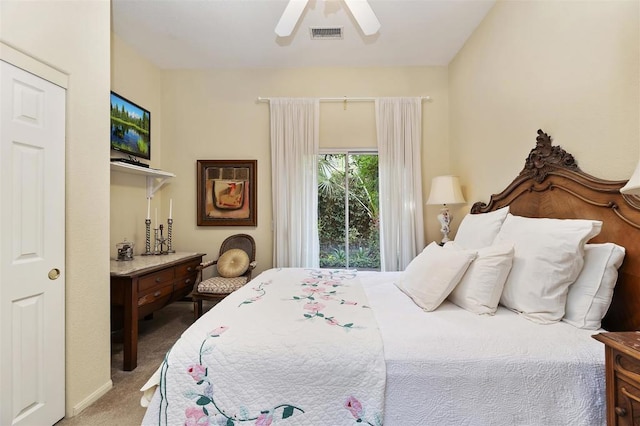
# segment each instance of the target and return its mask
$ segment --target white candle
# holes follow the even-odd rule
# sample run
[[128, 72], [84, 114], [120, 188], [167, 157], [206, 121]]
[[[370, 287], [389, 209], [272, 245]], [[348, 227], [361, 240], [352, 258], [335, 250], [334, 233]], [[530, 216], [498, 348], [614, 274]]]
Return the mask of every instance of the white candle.
[[172, 219], [172, 199], [170, 199], [169, 217], [169, 219]]
[[157, 229], [158, 227], [158, 223], [157, 208], [155, 208], [155, 225], [154, 229]]
[[150, 198], [147, 198], [148, 202], [147, 210], [147, 214], [146, 219], [149, 220], [150, 218]]

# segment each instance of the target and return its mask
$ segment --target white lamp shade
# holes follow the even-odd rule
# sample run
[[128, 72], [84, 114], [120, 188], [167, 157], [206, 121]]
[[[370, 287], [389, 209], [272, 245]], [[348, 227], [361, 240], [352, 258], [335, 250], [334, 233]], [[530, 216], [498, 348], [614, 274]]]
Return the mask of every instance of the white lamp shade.
[[621, 188], [620, 191], [622, 194], [633, 195], [640, 195], [640, 162], [639, 162], [632, 176], [624, 187]]
[[452, 176], [449, 175], [445, 176], [437, 176], [432, 179], [430, 194], [426, 204], [433, 205], [458, 204], [462, 204], [466, 202], [462, 194], [458, 176]]

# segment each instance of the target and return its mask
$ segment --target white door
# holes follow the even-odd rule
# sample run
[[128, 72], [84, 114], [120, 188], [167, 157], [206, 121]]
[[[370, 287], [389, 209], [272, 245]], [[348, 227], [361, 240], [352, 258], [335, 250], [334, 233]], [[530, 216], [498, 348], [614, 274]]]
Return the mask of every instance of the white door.
[[65, 296], [65, 89], [0, 60], [0, 414], [0, 425], [51, 425], [64, 417], [65, 407]]

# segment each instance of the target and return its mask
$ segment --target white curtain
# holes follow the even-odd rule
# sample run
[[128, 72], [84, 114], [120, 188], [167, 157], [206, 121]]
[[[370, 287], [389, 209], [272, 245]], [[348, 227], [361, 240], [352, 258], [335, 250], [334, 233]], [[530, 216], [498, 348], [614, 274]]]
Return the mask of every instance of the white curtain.
[[383, 271], [391, 271], [404, 270], [409, 263], [424, 247], [424, 238], [421, 163], [421, 132], [422, 102], [421, 98], [377, 98], [375, 102], [377, 136], [378, 140], [379, 174], [381, 267]]
[[270, 103], [272, 184], [273, 226], [273, 267], [319, 267], [319, 243], [317, 225], [317, 162], [319, 141], [319, 100], [300, 98], [271, 98]]

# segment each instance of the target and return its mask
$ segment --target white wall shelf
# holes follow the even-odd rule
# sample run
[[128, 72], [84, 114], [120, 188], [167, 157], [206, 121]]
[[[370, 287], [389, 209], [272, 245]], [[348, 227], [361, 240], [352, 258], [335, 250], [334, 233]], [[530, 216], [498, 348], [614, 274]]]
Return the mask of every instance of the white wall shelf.
[[147, 198], [153, 198], [154, 193], [164, 184], [167, 179], [175, 177], [174, 173], [164, 171], [145, 167], [138, 166], [122, 162], [111, 162], [111, 171], [131, 174], [145, 176], [147, 185]]

